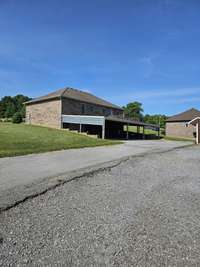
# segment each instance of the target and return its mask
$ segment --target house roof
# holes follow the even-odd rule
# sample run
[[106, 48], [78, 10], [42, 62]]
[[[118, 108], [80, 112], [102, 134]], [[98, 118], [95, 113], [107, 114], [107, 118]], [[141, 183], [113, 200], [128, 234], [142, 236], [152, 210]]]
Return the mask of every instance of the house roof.
[[186, 122], [190, 121], [195, 118], [200, 116], [200, 111], [194, 108], [193, 108], [191, 109], [190, 109], [186, 111], [173, 116], [168, 118], [166, 121], [169, 122]]
[[39, 97], [25, 103], [27, 105], [36, 103], [50, 100], [60, 98], [68, 98], [76, 100], [94, 104], [111, 108], [123, 110], [122, 108], [118, 106], [100, 98], [93, 95], [87, 92], [67, 87], [62, 89], [61, 89], [51, 93], [44, 96]]

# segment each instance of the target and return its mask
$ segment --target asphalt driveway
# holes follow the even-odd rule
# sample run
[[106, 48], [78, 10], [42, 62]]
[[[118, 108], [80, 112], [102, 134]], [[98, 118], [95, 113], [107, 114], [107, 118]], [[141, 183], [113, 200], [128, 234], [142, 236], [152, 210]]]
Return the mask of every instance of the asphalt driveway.
[[138, 141], [127, 141], [120, 145], [109, 146], [67, 150], [51, 152], [39, 154], [34, 154], [23, 156], [4, 158], [0, 158], [0, 210], [5, 209], [27, 198], [27, 197], [36, 195], [59, 184], [90, 172], [117, 164], [128, 157], [150, 153], [162, 152], [191, 144], [190, 142], [157, 141]]
[[5, 212], [0, 215], [0, 266], [124, 266], [200, 266], [200, 179], [200, 147], [194, 146], [166, 152], [149, 153], [142, 156], [136, 156], [112, 168], [73, 180], [32, 199], [29, 199]]
[[34, 154], [23, 156], [4, 158], [0, 158], [0, 192], [10, 189], [16, 186], [29, 184], [39, 179], [58, 176], [75, 170], [99, 164], [129, 156], [158, 151], [165, 151], [169, 149], [187, 145], [187, 142], [154, 141], [128, 141], [123, 144], [119, 145], [88, 148], [64, 150], [39, 154]]

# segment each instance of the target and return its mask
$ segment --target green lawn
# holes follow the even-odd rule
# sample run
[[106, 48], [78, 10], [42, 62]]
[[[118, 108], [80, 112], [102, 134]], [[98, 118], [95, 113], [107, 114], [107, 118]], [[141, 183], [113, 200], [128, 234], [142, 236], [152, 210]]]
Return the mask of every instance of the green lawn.
[[[145, 129], [145, 134], [148, 135], [157, 135], [158, 134], [157, 131], [149, 129]], [[137, 133], [137, 126], [129, 126], [128, 128], [130, 132]], [[140, 128], [140, 133], [142, 133], [142, 128]], [[126, 132], [126, 125], [124, 129]]]
[[[160, 137], [166, 140], [177, 141], [194, 141], [194, 139], [192, 138], [177, 137], [173, 136], [165, 136], [162, 132], [165, 130], [161, 128], [160, 131]], [[157, 131], [156, 131], [149, 129], [145, 129], [145, 135], [147, 136], [149, 135], [154, 136], [152, 135], [157, 136]], [[136, 133], [137, 133], [137, 126], [129, 126], [129, 131]], [[142, 129], [140, 129], [140, 133], [142, 133]], [[125, 129], [126, 131], [126, 128]]]
[[66, 149], [75, 148], [89, 147], [107, 145], [119, 144], [121, 142], [116, 142], [108, 140], [97, 139], [66, 131], [37, 126], [28, 125], [22, 124], [0, 123], [0, 157], [14, 156], [35, 153]]
[[164, 138], [165, 140], [178, 141], [193, 141], [194, 143], [194, 138], [187, 138], [181, 137], [169, 136], [165, 136]]

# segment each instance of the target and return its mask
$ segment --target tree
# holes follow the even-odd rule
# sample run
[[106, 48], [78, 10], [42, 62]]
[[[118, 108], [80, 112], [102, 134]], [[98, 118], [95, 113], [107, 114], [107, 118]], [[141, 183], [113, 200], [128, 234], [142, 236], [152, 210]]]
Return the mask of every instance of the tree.
[[12, 122], [15, 123], [21, 123], [22, 121], [22, 114], [20, 112], [16, 112], [13, 116], [12, 118]]
[[142, 120], [143, 118], [143, 112], [142, 103], [136, 101], [134, 102], [128, 103], [124, 108], [123, 106], [124, 110], [125, 116], [133, 119], [137, 119]]
[[25, 109], [24, 102], [29, 101], [30, 99], [29, 97], [22, 95], [17, 95], [13, 97], [13, 100], [15, 104], [16, 108], [17, 111], [21, 113], [23, 119], [25, 116]]
[[17, 95], [13, 97], [9, 96], [7, 96], [3, 97], [0, 101], [0, 118], [12, 118], [13, 116], [16, 112], [20, 112], [23, 118], [24, 116], [25, 118], [25, 108], [23, 103], [29, 100], [30, 100], [30, 98], [26, 96], [22, 95]]
[[160, 125], [161, 128], [164, 128], [165, 127], [165, 123], [167, 118], [165, 115], [159, 114], [152, 115], [146, 114], [144, 117], [144, 122], [152, 124], [155, 124]]
[[4, 117], [9, 118], [13, 116], [16, 111], [16, 108], [12, 97], [10, 96], [6, 96], [2, 98], [1, 101], [1, 105], [2, 117]]

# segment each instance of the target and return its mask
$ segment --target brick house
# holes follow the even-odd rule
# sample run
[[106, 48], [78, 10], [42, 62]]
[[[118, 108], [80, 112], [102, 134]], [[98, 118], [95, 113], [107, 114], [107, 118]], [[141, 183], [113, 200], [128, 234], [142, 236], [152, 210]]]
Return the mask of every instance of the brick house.
[[191, 124], [189, 126], [188, 124], [189, 122], [197, 117], [200, 117], [200, 111], [196, 109], [193, 108], [191, 109], [168, 118], [166, 121], [166, 134], [167, 136], [182, 137], [191, 138], [195, 138], [196, 134], [196, 130], [195, 126]]
[[[103, 137], [110, 138], [119, 137], [124, 135], [124, 125], [135, 125], [139, 127], [143, 127], [143, 133], [145, 126], [150, 126], [144, 123], [124, 118], [124, 112], [122, 108], [118, 106], [91, 94], [90, 93], [67, 87], [68, 88], [61, 89], [49, 94], [32, 100], [25, 103], [26, 107], [26, 124], [41, 125], [57, 128], [67, 128], [84, 132], [87, 132], [91, 134], [96, 134], [100, 137], [105, 138]], [[127, 137], [128, 135], [128, 129], [127, 131]]]

